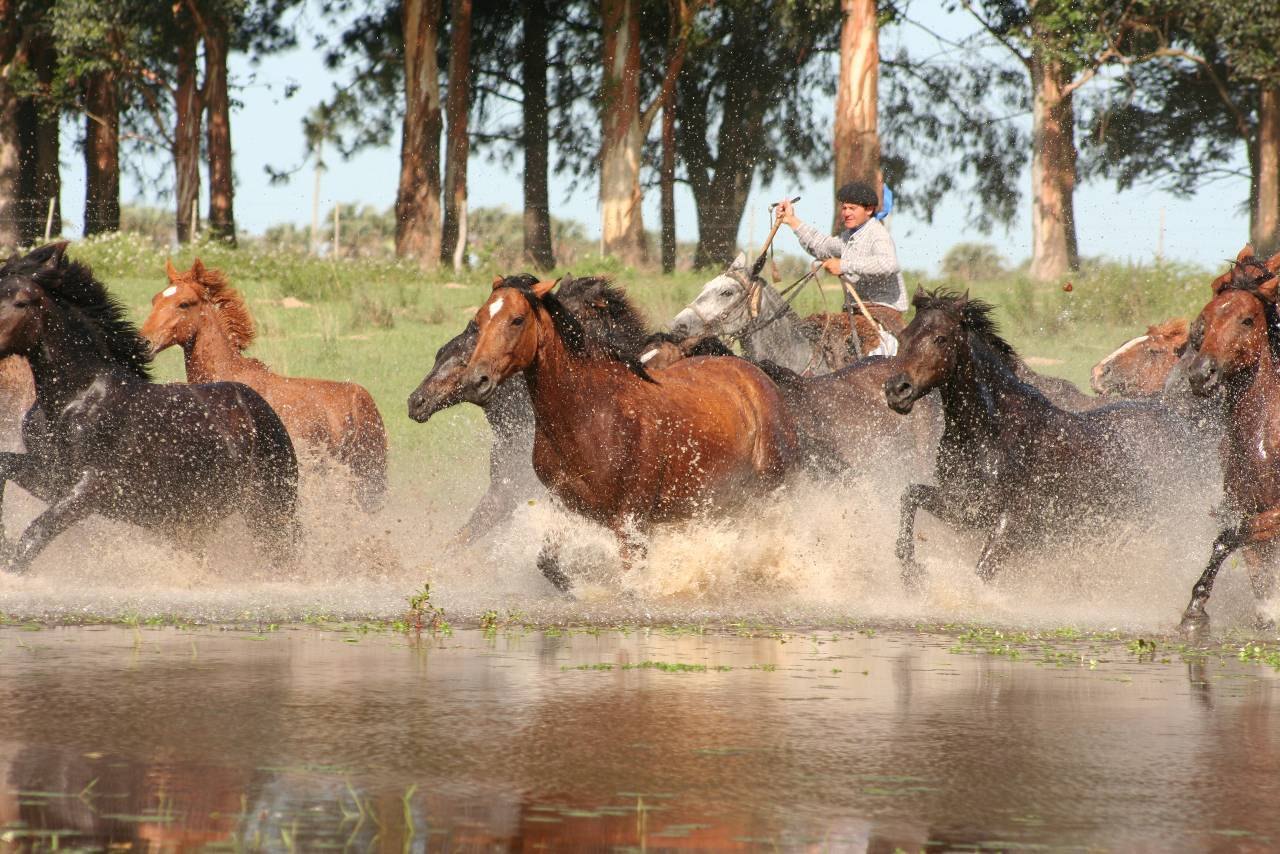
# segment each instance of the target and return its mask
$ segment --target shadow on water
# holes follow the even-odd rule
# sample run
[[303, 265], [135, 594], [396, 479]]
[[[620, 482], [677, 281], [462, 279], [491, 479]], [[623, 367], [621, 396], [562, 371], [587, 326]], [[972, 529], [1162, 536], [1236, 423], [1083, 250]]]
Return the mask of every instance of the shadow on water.
[[1054, 846], [1175, 850], [1263, 848], [1280, 839], [1280, 821], [1270, 799], [1280, 748], [1275, 712], [1276, 672], [1236, 656], [1060, 635], [810, 632], [759, 637], [667, 631], [461, 631], [445, 639], [294, 628], [259, 634], [230, 630], [68, 628], [33, 631], [0, 627], [0, 845], [22, 850], [78, 847], [187, 850], [606, 848], [662, 850], [825, 849], [880, 851]]

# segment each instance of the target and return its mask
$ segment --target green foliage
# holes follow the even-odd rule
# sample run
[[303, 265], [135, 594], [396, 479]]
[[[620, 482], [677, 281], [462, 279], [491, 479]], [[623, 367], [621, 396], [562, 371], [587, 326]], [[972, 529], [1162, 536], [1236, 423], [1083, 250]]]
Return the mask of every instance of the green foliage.
[[942, 260], [942, 272], [945, 277], [964, 282], [970, 282], [998, 277], [1005, 272], [1005, 260], [994, 246], [984, 243], [959, 243], [950, 248]]

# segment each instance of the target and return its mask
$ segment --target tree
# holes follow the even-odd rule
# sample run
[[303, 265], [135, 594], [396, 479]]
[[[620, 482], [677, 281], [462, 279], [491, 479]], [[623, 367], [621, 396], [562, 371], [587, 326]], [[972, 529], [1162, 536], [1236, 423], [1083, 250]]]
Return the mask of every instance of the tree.
[[1032, 213], [1033, 251], [1030, 275], [1040, 281], [1052, 281], [1079, 267], [1079, 252], [1074, 216], [1074, 190], [1078, 179], [1074, 99], [1077, 91], [1109, 63], [1134, 63], [1150, 56], [1144, 35], [1144, 3], [1104, 0], [961, 0], [962, 5], [1024, 66], [1032, 87]]
[[401, 20], [403, 37], [405, 108], [402, 125], [401, 166], [396, 201], [397, 226], [396, 241], [397, 256], [415, 258], [424, 266], [434, 266], [439, 259], [441, 242], [440, 163], [440, 137], [442, 128], [437, 47], [441, 9], [440, 0], [403, 0]]
[[549, 270], [556, 265], [551, 239], [551, 224], [548, 181], [549, 165], [549, 134], [547, 126], [550, 118], [547, 87], [547, 50], [549, 27], [549, 11], [546, 7], [546, 0], [526, 0], [522, 8], [522, 35], [520, 47], [522, 92], [521, 105], [521, 139], [524, 156], [523, 183], [523, 260], [540, 270]]
[[[834, 190], [852, 180], [862, 180], [873, 184], [880, 169], [880, 144], [878, 132], [878, 103], [879, 63], [877, 5], [875, 0], [841, 0], [840, 62], [835, 114], [834, 153]], [[835, 205], [835, 228], [840, 228], [839, 204]]]
[[18, 133], [18, 119], [19, 97], [10, 80], [9, 70], [13, 68], [20, 41], [20, 26], [18, 22], [18, 0], [0, 0], [0, 247], [16, 248], [20, 243], [20, 155], [21, 143]]
[[448, 65], [448, 88], [446, 104], [447, 129], [444, 192], [444, 219], [441, 250], [441, 261], [459, 269], [465, 255], [467, 203], [467, 161], [470, 149], [468, 131], [471, 84], [471, 34], [472, 0], [451, 0], [450, 31], [450, 47]]

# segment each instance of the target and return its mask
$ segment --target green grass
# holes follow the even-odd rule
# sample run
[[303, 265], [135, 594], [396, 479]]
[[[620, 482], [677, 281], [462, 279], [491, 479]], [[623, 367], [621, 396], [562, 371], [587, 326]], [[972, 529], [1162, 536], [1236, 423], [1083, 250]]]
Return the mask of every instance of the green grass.
[[[174, 258], [175, 266], [185, 270], [197, 254], [207, 266], [222, 268], [245, 296], [259, 327], [259, 338], [250, 352], [281, 373], [357, 381], [369, 389], [380, 406], [390, 434], [393, 472], [396, 480], [447, 479], [454, 488], [482, 489], [486, 479], [488, 432], [478, 408], [458, 406], [419, 426], [406, 416], [406, 399], [432, 365], [436, 348], [461, 330], [488, 293], [494, 274], [517, 272], [480, 269], [456, 276], [450, 271], [423, 272], [411, 263], [386, 260], [326, 260], [256, 249], [235, 250], [210, 244], [182, 250]], [[1206, 299], [1211, 272], [1169, 265], [1144, 267], [1103, 264], [1072, 278], [1071, 292], [1016, 276], [968, 284], [971, 295], [994, 302], [1005, 335], [1024, 355], [1052, 361], [1034, 363], [1038, 371], [1064, 376], [1086, 388], [1091, 365], [1152, 323], [1176, 316], [1193, 316]], [[151, 297], [167, 285], [163, 265], [168, 253], [135, 236], [121, 235], [72, 244], [69, 255], [92, 265], [98, 277], [119, 296], [139, 323], [147, 316]], [[587, 259], [573, 271], [574, 275], [611, 274], [634, 296], [654, 325], [663, 325], [698, 292], [711, 273], [683, 272], [672, 276], [621, 269], [609, 259]], [[796, 303], [801, 313], [839, 308], [839, 293], [809, 287]], [[168, 381], [184, 378], [180, 351], [170, 349], [156, 359], [156, 378]], [[909, 274], [908, 287], [966, 287]], [[304, 301], [306, 308], [284, 308], [284, 296]]]

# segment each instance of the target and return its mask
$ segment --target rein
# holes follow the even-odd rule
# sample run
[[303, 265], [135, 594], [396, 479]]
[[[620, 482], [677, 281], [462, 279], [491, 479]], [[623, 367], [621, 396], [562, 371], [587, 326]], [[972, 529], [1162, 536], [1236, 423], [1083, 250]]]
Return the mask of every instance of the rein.
[[805, 284], [816, 276], [812, 270], [779, 292], [783, 303], [776, 312], [763, 321], [759, 321], [760, 298], [764, 285], [763, 280], [757, 278], [749, 282], [743, 273], [730, 270], [727, 274], [745, 288], [744, 294], [721, 313], [721, 318], [728, 315], [729, 311], [736, 308], [742, 301], [747, 300], [749, 321], [739, 332], [726, 336], [728, 341], [742, 341], [746, 337], [761, 330], [774, 322], [791, 310], [791, 304], [800, 294]]

